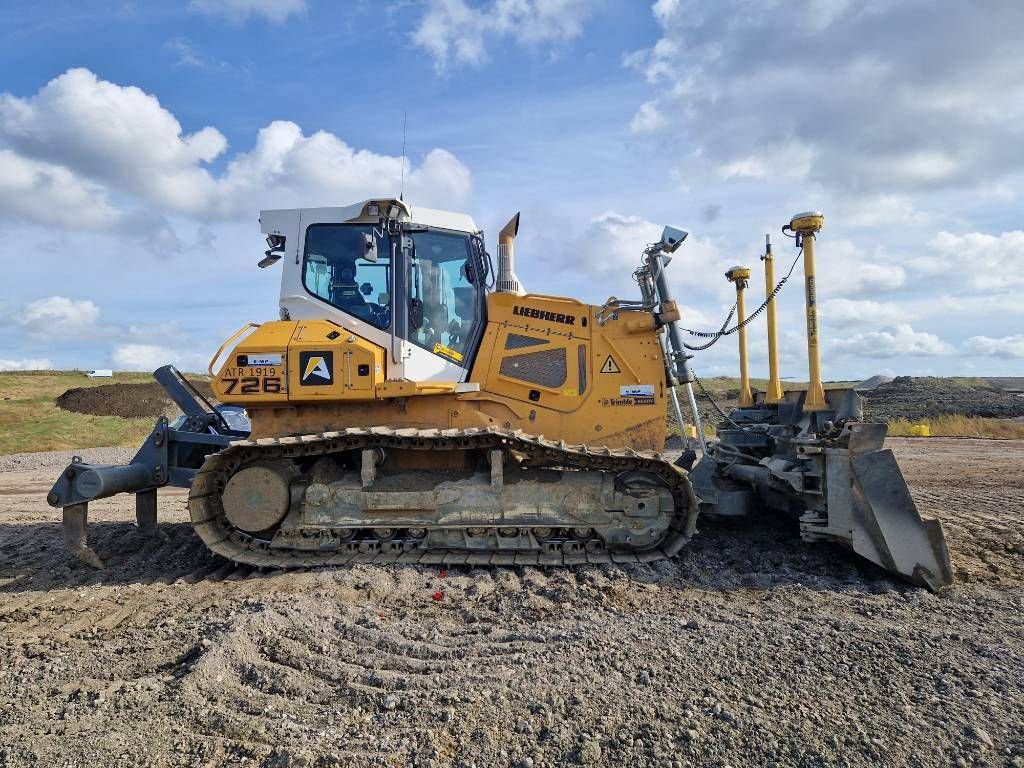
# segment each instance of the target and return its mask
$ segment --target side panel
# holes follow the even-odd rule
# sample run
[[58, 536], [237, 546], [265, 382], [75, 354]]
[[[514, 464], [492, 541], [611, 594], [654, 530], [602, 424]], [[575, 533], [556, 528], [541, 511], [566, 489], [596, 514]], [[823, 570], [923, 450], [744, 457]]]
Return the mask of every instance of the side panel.
[[385, 381], [385, 349], [354, 334], [346, 332], [328, 321], [315, 320], [298, 322], [288, 348], [288, 374], [289, 400], [293, 402], [327, 400], [374, 399], [374, 386]]
[[[488, 326], [482, 348], [470, 380], [481, 384], [486, 391], [545, 408], [563, 412], [575, 411], [580, 406], [592, 377], [589, 370], [590, 307], [578, 301], [527, 295], [522, 297], [511, 294], [491, 294], [488, 298]], [[489, 348], [490, 355], [483, 354]]]
[[262, 324], [240, 342], [231, 350], [212, 383], [213, 391], [219, 402], [246, 406], [272, 404], [286, 401], [288, 396], [287, 357], [288, 344], [294, 331], [295, 322], [274, 321]]
[[285, 404], [291, 402], [366, 400], [375, 398], [375, 387], [385, 381], [386, 371], [385, 349], [326, 320], [276, 321], [259, 326], [232, 350], [212, 384], [215, 395], [221, 402], [251, 407]]
[[602, 327], [594, 323], [591, 361], [594, 383], [581, 410], [586, 412], [585, 421], [597, 424], [609, 445], [632, 445], [647, 444], [652, 449], [662, 451], [667, 430], [667, 398], [665, 364], [659, 333], [654, 329], [652, 315], [642, 312], [620, 312], [618, 316], [610, 319]]
[[[481, 383], [482, 394], [465, 398], [480, 401], [478, 407], [500, 422], [509, 408], [483, 402], [489, 397], [502, 399], [527, 418], [515, 428], [575, 442], [662, 449], [665, 433], [666, 398], [664, 360], [658, 333], [648, 312], [622, 312], [599, 325], [595, 319], [596, 308], [574, 300], [534, 295], [491, 294], [488, 298], [488, 327], [469, 381]], [[516, 417], [506, 421], [516, 425]]]

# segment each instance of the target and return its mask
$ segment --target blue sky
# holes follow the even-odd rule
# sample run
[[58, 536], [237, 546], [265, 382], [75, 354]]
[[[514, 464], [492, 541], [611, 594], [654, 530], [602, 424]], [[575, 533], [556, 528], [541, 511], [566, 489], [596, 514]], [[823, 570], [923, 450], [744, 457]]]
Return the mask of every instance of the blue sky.
[[[670, 268], [689, 327], [717, 327], [732, 301], [724, 270], [737, 262], [756, 268], [750, 304], [764, 296], [757, 258], [766, 232], [773, 232], [781, 269], [793, 253], [777, 230], [794, 212], [820, 207], [828, 218], [819, 243], [825, 374], [836, 379], [874, 374], [1024, 374], [1024, 234], [1020, 220], [1024, 141], [1024, 62], [1017, 51], [1024, 28], [1024, 7], [1014, 2], [983, 2], [984, 12], [921, 2], [819, 0], [764, 2], [517, 0], [328, 3], [317, 0], [186, 0], [171, 2], [9, 4], [0, 8], [0, 224], [4, 229], [5, 286], [0, 290], [0, 369], [28, 367], [150, 369], [165, 361], [200, 370], [223, 338], [245, 322], [276, 317], [277, 272], [254, 267], [264, 247], [257, 223], [258, 208], [341, 204], [398, 191], [403, 113], [408, 115], [407, 198], [416, 203], [471, 212], [489, 239], [513, 212], [523, 210], [518, 269], [527, 289], [591, 300], [630, 295], [638, 252], [669, 222], [693, 233]], [[784, 376], [805, 376], [799, 281], [780, 298]], [[694, 361], [699, 374], [733, 373], [736, 355], [731, 337]], [[765, 369], [763, 329], [755, 323], [752, 339], [754, 373]]]

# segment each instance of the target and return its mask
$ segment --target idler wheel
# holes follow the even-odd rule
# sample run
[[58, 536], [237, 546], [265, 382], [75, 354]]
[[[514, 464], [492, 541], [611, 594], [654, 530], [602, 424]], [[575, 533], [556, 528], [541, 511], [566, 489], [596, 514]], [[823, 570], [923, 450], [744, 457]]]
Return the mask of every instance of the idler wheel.
[[290, 501], [289, 479], [278, 467], [261, 464], [255, 464], [243, 468], [233, 474], [226, 484], [222, 497], [222, 504], [225, 514], [233, 526], [252, 533], [269, 529], [281, 522], [288, 513]]

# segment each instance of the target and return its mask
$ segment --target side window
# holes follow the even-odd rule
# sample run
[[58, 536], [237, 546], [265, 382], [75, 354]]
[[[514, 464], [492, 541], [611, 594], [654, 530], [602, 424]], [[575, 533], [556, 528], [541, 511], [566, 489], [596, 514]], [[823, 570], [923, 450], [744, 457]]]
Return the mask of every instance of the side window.
[[363, 257], [365, 249], [365, 235], [373, 232], [371, 227], [360, 225], [340, 225], [324, 224], [307, 227], [303, 271], [303, 283], [310, 293], [349, 314], [382, 329], [391, 328], [391, 275], [388, 239], [377, 238], [377, 262], [366, 261]]
[[410, 277], [411, 295], [422, 302], [422, 323], [416, 328], [410, 328], [410, 340], [440, 356], [458, 363], [464, 361], [478, 321], [480, 288], [469, 281], [469, 245], [466, 235], [437, 231], [415, 233], [416, 261], [412, 267]]

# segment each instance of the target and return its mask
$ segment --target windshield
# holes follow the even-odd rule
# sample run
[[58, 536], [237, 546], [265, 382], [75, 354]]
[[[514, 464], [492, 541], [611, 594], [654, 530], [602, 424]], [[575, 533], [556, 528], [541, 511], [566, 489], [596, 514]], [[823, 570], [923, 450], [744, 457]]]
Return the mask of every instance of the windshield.
[[[316, 224], [307, 227], [303, 271], [303, 284], [309, 292], [338, 308], [381, 329], [389, 329], [391, 325], [391, 286], [390, 249], [388, 237], [378, 237], [369, 225]], [[364, 258], [366, 234], [376, 237], [378, 259], [371, 263]]]
[[417, 328], [412, 322], [409, 329], [410, 340], [437, 355], [460, 364], [464, 362], [480, 318], [480, 294], [483, 289], [470, 282], [473, 271], [470, 260], [470, 247], [468, 234], [432, 230], [412, 233], [415, 246], [415, 257], [410, 270], [410, 298], [422, 302], [422, 321]]

